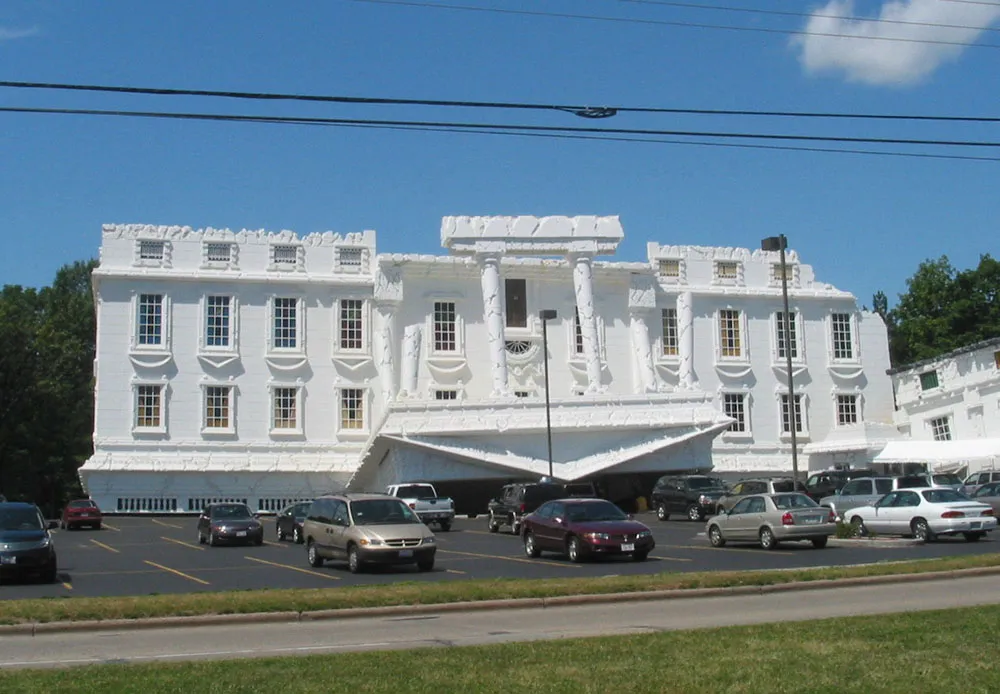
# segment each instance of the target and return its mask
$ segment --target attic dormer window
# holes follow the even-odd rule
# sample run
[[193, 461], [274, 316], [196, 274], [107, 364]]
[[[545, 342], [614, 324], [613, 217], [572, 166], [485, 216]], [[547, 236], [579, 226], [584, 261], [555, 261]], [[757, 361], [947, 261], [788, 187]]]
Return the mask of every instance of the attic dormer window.
[[165, 245], [164, 241], [146, 240], [139, 241], [139, 260], [163, 261], [165, 253]]
[[295, 265], [298, 261], [298, 251], [297, 246], [291, 245], [274, 245], [272, 248], [272, 260], [275, 265]]

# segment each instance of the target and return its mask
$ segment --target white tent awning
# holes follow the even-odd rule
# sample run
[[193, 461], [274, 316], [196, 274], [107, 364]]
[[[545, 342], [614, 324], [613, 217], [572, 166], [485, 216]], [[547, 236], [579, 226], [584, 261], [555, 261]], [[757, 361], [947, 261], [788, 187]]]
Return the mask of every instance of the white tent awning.
[[948, 441], [892, 441], [873, 459], [874, 463], [930, 463], [936, 468], [946, 465], [959, 465], [980, 462], [1000, 461], [1000, 438]]

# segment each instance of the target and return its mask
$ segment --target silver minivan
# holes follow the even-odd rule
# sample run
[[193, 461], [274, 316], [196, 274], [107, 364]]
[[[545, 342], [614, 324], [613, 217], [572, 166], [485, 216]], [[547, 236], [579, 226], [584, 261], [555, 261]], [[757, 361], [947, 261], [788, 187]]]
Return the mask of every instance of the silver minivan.
[[871, 477], [869, 478], [857, 478], [846, 483], [837, 494], [822, 498], [819, 503], [832, 509], [839, 519], [843, 510], [871, 504], [895, 489], [895, 478], [889, 477]]

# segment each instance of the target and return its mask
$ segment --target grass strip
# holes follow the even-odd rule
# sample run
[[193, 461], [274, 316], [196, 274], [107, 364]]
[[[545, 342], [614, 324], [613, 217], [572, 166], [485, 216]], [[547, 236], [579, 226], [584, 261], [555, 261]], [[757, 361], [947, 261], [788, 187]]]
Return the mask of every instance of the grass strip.
[[67, 597], [0, 601], [0, 624], [46, 622], [282, 612], [305, 612], [334, 609], [480, 601], [498, 599], [535, 598], [575, 595], [741, 586], [759, 586], [808, 581], [943, 571], [1000, 566], [1000, 553], [851, 566], [784, 570], [645, 574], [641, 575], [554, 579], [502, 579], [437, 582], [414, 582], [315, 589], [279, 589], [151, 595], [124, 597]]
[[286, 691], [306, 694], [336, 691], [396, 694], [416, 694], [540, 692], [557, 694], [654, 693], [793, 693], [841, 694], [862, 693], [915, 694], [957, 691], [986, 694], [1000, 691], [1000, 670], [991, 648], [980, 645], [993, 643], [1000, 618], [1000, 605], [939, 611], [594, 638], [467, 647], [162, 664], [98, 665], [62, 670], [0, 670], [0, 691], [28, 694], [185, 692], [218, 694]]

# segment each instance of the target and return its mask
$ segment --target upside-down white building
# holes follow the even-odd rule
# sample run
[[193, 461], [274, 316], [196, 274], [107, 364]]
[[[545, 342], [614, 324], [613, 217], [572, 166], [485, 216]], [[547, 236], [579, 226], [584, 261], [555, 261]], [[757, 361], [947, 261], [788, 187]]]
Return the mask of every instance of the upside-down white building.
[[[308, 234], [133, 225], [106, 225], [94, 287], [98, 317], [94, 454], [80, 471], [88, 493], [107, 511], [188, 512], [216, 499], [241, 499], [266, 512], [292, 500], [340, 489], [377, 490], [395, 481], [430, 480], [455, 498], [460, 511], [479, 511], [500, 482], [552, 474], [560, 480], [597, 480], [613, 499], [646, 495], [654, 477], [665, 472], [713, 468], [723, 474], [791, 470], [790, 427], [797, 431], [803, 469], [869, 462], [894, 429], [886, 329], [879, 316], [859, 309], [853, 295], [818, 281], [793, 251], [786, 256], [792, 330], [783, 334], [780, 260], [776, 252], [649, 243], [647, 262], [613, 262], [624, 232], [617, 217], [518, 217], [444, 217], [440, 236], [447, 255], [376, 254], [375, 232]], [[794, 392], [787, 391], [786, 350], [791, 351]], [[541, 310], [557, 313], [542, 324]]]

